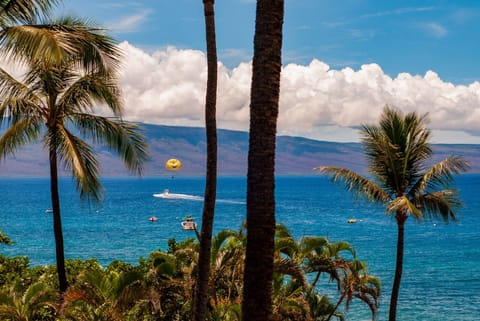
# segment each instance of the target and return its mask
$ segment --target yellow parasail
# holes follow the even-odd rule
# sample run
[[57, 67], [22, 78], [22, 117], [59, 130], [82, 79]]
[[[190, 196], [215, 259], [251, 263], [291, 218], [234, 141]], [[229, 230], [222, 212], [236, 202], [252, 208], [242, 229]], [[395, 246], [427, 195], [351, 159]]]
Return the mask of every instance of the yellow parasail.
[[174, 159], [169, 159], [165, 164], [166, 171], [167, 170], [172, 171], [176, 171], [182, 169], [182, 164], [180, 160], [176, 159], [172, 158]]

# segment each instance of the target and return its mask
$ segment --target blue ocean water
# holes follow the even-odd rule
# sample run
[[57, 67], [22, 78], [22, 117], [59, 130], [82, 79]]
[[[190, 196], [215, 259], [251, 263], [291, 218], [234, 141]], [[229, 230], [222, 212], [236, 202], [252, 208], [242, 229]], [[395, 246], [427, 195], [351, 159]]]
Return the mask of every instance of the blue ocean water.
[[[147, 257], [150, 252], [157, 249], [166, 249], [168, 238], [180, 240], [194, 236], [193, 232], [183, 231], [179, 225], [184, 216], [191, 215], [200, 220], [205, 179], [196, 177], [157, 177], [153, 178], [105, 178], [103, 182], [105, 189], [105, 199], [101, 206], [80, 202], [73, 183], [67, 178], [61, 180], [61, 199], [66, 258], [96, 258], [104, 265], [116, 259], [136, 263], [139, 257]], [[480, 204], [476, 191], [480, 185], [480, 175], [469, 174], [457, 178], [457, 185], [464, 202], [457, 224], [430, 221], [419, 223], [409, 218], [406, 229], [404, 268], [398, 308], [398, 321], [480, 320]], [[387, 320], [390, 293], [395, 264], [396, 228], [394, 220], [384, 214], [383, 209], [353, 198], [341, 187], [333, 185], [327, 178], [320, 176], [306, 177], [278, 177], [276, 183], [277, 221], [286, 225], [296, 237], [309, 235], [326, 236], [333, 241], [348, 241], [354, 246], [360, 259], [368, 261], [369, 273], [381, 278], [383, 291], [378, 320]], [[49, 180], [44, 178], [2, 178], [0, 182], [1, 207], [0, 214], [0, 229], [16, 242], [13, 246], [0, 245], [0, 253], [11, 256], [27, 255], [33, 265], [55, 264], [54, 242], [51, 213], [46, 212], [50, 207]], [[245, 218], [245, 202], [246, 180], [242, 177], [220, 177], [218, 183], [217, 205], [214, 229], [239, 229]], [[353, 301], [347, 320], [369, 320], [367, 306]], [[172, 195], [183, 194], [169, 199], [153, 197], [154, 193], [162, 193], [167, 187]], [[347, 224], [348, 218], [357, 218], [357, 224]], [[157, 222], [149, 222], [151, 216], [159, 217]]]

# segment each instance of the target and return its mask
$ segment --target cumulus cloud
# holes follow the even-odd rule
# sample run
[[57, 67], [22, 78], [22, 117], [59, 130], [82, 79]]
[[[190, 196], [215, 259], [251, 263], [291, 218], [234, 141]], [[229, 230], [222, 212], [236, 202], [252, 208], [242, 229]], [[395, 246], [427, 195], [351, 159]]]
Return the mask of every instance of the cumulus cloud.
[[[344, 134], [354, 130], [363, 123], [375, 123], [383, 107], [388, 104], [407, 112], [416, 111], [421, 114], [428, 113], [432, 129], [453, 131], [463, 130], [479, 136], [480, 112], [480, 82], [467, 85], [457, 85], [444, 81], [434, 71], [428, 71], [424, 76], [402, 73], [393, 78], [388, 75], [376, 64], [363, 65], [358, 71], [348, 67], [337, 71], [318, 60], [314, 60], [308, 65], [287, 64], [282, 70], [280, 109], [278, 128], [280, 134], [297, 135], [320, 139], [332, 139], [335, 132]], [[207, 71], [205, 54], [200, 51], [179, 49], [172, 47], [149, 54], [125, 42], [121, 45], [126, 54], [121, 80], [124, 93], [127, 119], [143, 122], [174, 125], [204, 126], [203, 115]], [[243, 63], [230, 70], [220, 63], [218, 75], [218, 92], [217, 117], [220, 128], [248, 130], [249, 118], [249, 100], [251, 73], [251, 63]]]
[[[335, 70], [325, 63], [315, 59], [309, 65], [287, 64], [282, 71], [278, 133], [324, 140], [341, 141], [358, 140], [358, 129], [361, 124], [374, 124], [386, 103], [405, 112], [415, 111], [421, 114], [428, 113], [429, 127], [437, 132], [437, 142], [449, 142], [480, 143], [480, 81], [465, 85], [457, 85], [444, 81], [432, 70], [423, 75], [399, 74], [394, 78], [386, 74], [378, 64], [366, 64], [357, 70], [347, 68]], [[124, 42], [120, 44], [125, 55], [119, 79], [125, 105], [125, 120], [167, 125], [204, 126], [204, 111], [207, 71], [206, 56], [202, 51], [180, 49], [172, 47], [150, 53]], [[219, 63], [218, 73], [217, 114], [218, 128], [248, 130], [251, 74], [251, 63], [244, 62], [231, 69]], [[19, 77], [22, 71], [17, 64], [8, 64], [4, 61], [0, 65]], [[457, 135], [459, 131], [467, 133], [462, 136]]]

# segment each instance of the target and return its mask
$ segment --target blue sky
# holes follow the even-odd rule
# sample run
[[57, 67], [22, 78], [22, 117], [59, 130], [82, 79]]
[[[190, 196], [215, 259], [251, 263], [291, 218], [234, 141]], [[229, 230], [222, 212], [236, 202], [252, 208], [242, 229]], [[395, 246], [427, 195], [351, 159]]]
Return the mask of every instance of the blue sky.
[[[469, 142], [480, 143], [480, 132], [476, 127], [480, 118], [480, 65], [478, 57], [480, 50], [480, 1], [452, 1], [308, 0], [285, 0], [285, 11], [283, 55], [285, 82], [282, 112], [279, 121], [279, 132], [321, 139], [346, 141], [355, 140], [356, 130], [361, 123], [375, 121], [384, 104], [392, 104], [406, 111], [430, 112], [437, 140], [444, 142]], [[204, 84], [195, 72], [204, 75], [205, 38], [202, 0], [111, 1], [107, 0], [64, 0], [61, 12], [74, 14], [93, 19], [96, 23], [107, 28], [129, 54], [129, 64], [137, 64], [126, 68], [123, 81], [126, 91], [135, 91], [136, 101], [132, 95], [126, 98], [126, 108], [138, 108], [125, 112], [131, 119], [142, 121], [142, 112], [153, 122], [176, 125], [202, 125], [201, 114]], [[248, 102], [248, 74], [248, 67], [252, 54], [255, 13], [255, 0], [217, 0], [215, 4], [218, 54], [224, 68], [225, 88], [219, 88], [219, 93], [226, 97], [224, 102], [220, 101], [220, 128], [246, 129]], [[127, 72], [131, 67], [141, 80], [140, 70], [156, 74], [161, 78], [178, 78], [175, 83], [164, 83], [160, 90], [173, 92], [158, 94], [166, 99], [164, 106], [154, 103], [154, 79], [141, 85], [130, 83]], [[190, 110], [176, 113], [168, 110], [168, 100], [183, 94], [177, 85], [181, 82], [186, 91], [199, 93], [189, 99], [173, 103], [174, 107], [185, 103], [196, 106]], [[189, 79], [183, 82], [179, 75], [168, 75], [167, 61], [184, 71], [178, 73]], [[328, 115], [324, 117], [301, 117], [311, 113]], [[247, 96], [237, 97], [239, 91]], [[189, 66], [197, 61], [199, 66]]]

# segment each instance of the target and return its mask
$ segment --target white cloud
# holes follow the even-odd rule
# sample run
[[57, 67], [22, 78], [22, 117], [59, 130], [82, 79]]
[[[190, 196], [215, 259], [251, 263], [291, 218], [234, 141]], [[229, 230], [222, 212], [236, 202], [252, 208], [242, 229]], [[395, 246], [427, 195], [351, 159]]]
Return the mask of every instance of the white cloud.
[[377, 12], [369, 14], [362, 15], [361, 18], [372, 18], [388, 16], [397, 15], [402, 15], [406, 14], [423, 12], [432, 11], [436, 9], [433, 7], [408, 7], [406, 8], [400, 8], [393, 10]]
[[[421, 114], [428, 113], [430, 121], [429, 127], [434, 131], [435, 142], [480, 143], [480, 82], [474, 82], [468, 85], [457, 85], [444, 81], [434, 71], [428, 71], [424, 76], [402, 73], [393, 78], [385, 74], [378, 64], [363, 65], [358, 71], [351, 68], [335, 70], [319, 60], [314, 60], [308, 65], [287, 64], [283, 69], [281, 83], [280, 112], [278, 122], [278, 133], [325, 140], [352, 141], [358, 140], [358, 128], [361, 124], [376, 123], [384, 105], [389, 104], [406, 112], [415, 111]], [[120, 78], [125, 104], [125, 120], [170, 125], [204, 126], [204, 106], [207, 71], [205, 53], [195, 50], [183, 50], [172, 47], [156, 51], [150, 54], [123, 41], [120, 45], [125, 55]], [[251, 76], [251, 63], [242, 63], [230, 70], [220, 62], [218, 72], [217, 120], [218, 128], [248, 130], [249, 120], [249, 100]]]
[[[320, 60], [313, 60], [308, 66], [289, 64], [282, 70], [280, 109], [278, 124], [279, 134], [285, 134], [332, 140], [335, 136], [344, 141], [355, 135], [357, 126], [366, 123], [375, 123], [384, 105], [389, 104], [407, 112], [429, 113], [430, 129], [446, 131], [466, 131], [480, 136], [480, 82], [475, 82], [469, 85], [456, 85], [443, 81], [434, 71], [428, 71], [424, 76], [402, 73], [393, 78], [385, 74], [378, 64], [363, 65], [358, 71], [351, 68], [334, 70]], [[125, 98], [127, 120], [172, 125], [204, 126], [203, 117], [206, 76], [206, 58], [204, 52], [192, 50], [182, 50], [172, 47], [149, 54], [126, 43], [121, 43], [126, 55], [121, 81]], [[217, 121], [220, 128], [247, 130], [249, 121], [249, 100], [251, 73], [251, 63], [243, 63], [230, 70], [220, 63], [218, 73]]]
[[435, 22], [430, 22], [428, 23], [421, 24], [421, 28], [425, 31], [430, 35], [437, 38], [441, 38], [447, 35], [447, 29], [441, 25]]
[[115, 21], [108, 23], [111, 27], [111, 29], [117, 32], [129, 32], [136, 31], [147, 18], [151, 11], [147, 10], [143, 10], [143, 11], [138, 13], [127, 16]]

